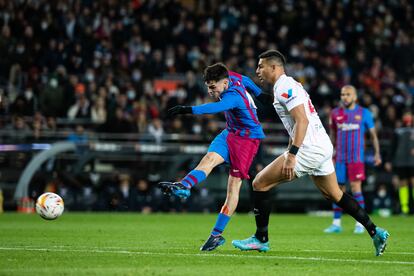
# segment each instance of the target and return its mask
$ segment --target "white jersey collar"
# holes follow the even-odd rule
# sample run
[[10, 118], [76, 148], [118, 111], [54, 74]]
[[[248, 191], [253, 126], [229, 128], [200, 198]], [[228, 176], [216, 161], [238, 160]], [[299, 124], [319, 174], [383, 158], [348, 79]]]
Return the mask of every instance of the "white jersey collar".
[[286, 74], [282, 74], [275, 83], [274, 85], [274, 89], [275, 88], [284, 81], [282, 80], [286, 78], [287, 78]]

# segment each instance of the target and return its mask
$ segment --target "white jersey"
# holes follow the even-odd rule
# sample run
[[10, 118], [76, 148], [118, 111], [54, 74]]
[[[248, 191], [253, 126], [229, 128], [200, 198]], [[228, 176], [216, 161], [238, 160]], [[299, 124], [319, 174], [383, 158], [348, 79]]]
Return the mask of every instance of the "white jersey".
[[274, 107], [292, 140], [295, 135], [295, 130], [294, 128], [295, 122], [290, 114], [290, 110], [303, 103], [309, 123], [305, 137], [303, 142], [303, 146], [308, 146], [323, 142], [324, 143], [329, 141], [329, 145], [331, 145], [329, 136], [326, 132], [316, 111], [310, 99], [309, 95], [299, 82], [295, 81], [294, 79], [283, 74], [276, 82], [273, 89], [274, 95]]

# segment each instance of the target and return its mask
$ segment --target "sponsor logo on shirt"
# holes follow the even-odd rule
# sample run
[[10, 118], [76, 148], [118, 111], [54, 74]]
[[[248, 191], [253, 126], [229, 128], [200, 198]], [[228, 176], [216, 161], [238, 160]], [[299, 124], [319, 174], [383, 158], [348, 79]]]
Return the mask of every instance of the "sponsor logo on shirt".
[[363, 175], [361, 174], [357, 174], [356, 177], [358, 179], [362, 178]]
[[345, 123], [341, 123], [343, 124], [338, 124], [338, 128], [343, 131], [348, 131], [357, 130], [361, 127], [360, 126], [359, 124]]
[[283, 93], [281, 96], [287, 99], [289, 99], [292, 95], [292, 89], [289, 89], [287, 93]]
[[286, 105], [287, 104], [296, 98], [296, 96], [294, 96], [292, 97], [286, 101]]
[[362, 115], [355, 115], [354, 118], [355, 120], [360, 121], [362, 119], [361, 116]]

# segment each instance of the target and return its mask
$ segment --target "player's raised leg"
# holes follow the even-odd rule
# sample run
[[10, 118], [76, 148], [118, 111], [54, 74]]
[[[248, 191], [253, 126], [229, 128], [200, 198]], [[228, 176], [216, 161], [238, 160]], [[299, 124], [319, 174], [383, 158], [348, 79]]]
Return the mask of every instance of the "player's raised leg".
[[159, 187], [165, 194], [170, 195], [172, 194], [178, 197], [183, 198], [188, 198], [191, 194], [190, 190], [193, 186], [197, 185], [206, 179], [211, 172], [213, 168], [220, 164], [224, 162], [224, 158], [216, 152], [208, 152], [202, 159], [195, 169], [191, 171], [179, 182], [160, 182]]
[[332, 174], [321, 176], [311, 176], [315, 184], [322, 193], [324, 197], [334, 202], [355, 219], [363, 225], [373, 240], [375, 251], [376, 256], [380, 256], [384, 252], [389, 234], [387, 231], [376, 226], [371, 220], [367, 213], [358, 203], [353, 197], [341, 191], [338, 185], [335, 173], [330, 173]]

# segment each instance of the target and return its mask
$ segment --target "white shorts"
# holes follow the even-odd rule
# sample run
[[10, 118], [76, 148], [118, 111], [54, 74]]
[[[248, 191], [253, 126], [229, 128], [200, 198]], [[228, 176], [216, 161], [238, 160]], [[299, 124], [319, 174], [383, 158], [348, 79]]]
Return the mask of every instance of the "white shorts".
[[[330, 140], [326, 141], [321, 141], [320, 143], [309, 146], [304, 144], [299, 150], [296, 156], [296, 164], [294, 170], [297, 177], [301, 177], [307, 175], [312, 175], [319, 176], [328, 175], [334, 173], [335, 171], [334, 165], [332, 160], [333, 150], [333, 146]], [[288, 153], [287, 150], [284, 154], [285, 158]]]

